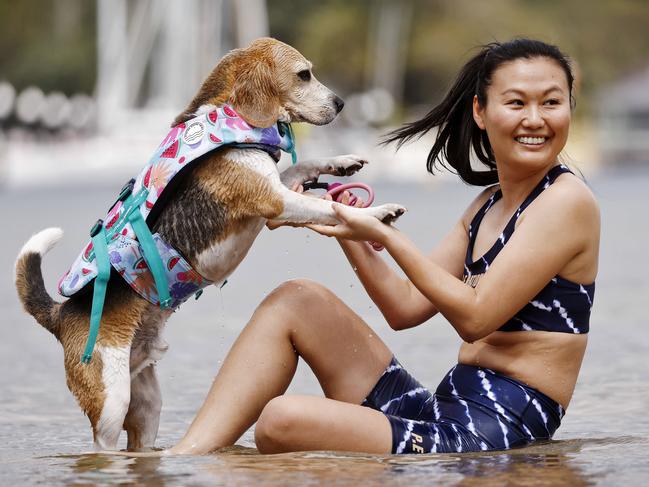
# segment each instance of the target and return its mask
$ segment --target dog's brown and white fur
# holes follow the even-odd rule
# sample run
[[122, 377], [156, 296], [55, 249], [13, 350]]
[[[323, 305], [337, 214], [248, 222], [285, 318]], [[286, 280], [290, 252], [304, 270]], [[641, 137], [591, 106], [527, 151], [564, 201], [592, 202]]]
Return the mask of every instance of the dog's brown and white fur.
[[[169, 315], [140, 297], [120, 278], [110, 279], [100, 328], [92, 363], [85, 365], [79, 362], [87, 338], [92, 293], [79, 293], [63, 303], [57, 303], [46, 293], [40, 268], [42, 256], [63, 236], [61, 230], [52, 227], [32, 237], [21, 250], [16, 263], [16, 287], [25, 309], [60, 341], [63, 347], [67, 384], [91, 422], [96, 449], [116, 449], [120, 431], [126, 428], [128, 439], [127, 447], [132, 450], [152, 447], [157, 434], [161, 401], [160, 391], [154, 366], [168, 347], [161, 337], [161, 330]], [[330, 202], [297, 193], [289, 189], [292, 185], [317, 178], [319, 174], [349, 175], [361, 168], [365, 162], [354, 155], [301, 162], [280, 174], [273, 159], [263, 150], [227, 148], [203, 158], [182, 182], [168, 202], [152, 229], [182, 253], [201, 275], [215, 282], [222, 282], [244, 258], [253, 241], [268, 219], [297, 223], [334, 224], [336, 220]], [[173, 125], [189, 119], [198, 113], [226, 103], [230, 103], [249, 124], [267, 128], [278, 121], [309, 123], [319, 125], [331, 122], [342, 107], [342, 101], [312, 76], [310, 63], [294, 48], [273, 39], [256, 40], [248, 48], [235, 50], [225, 56], [204, 83], [194, 99]], [[397, 205], [392, 204], [369, 208], [352, 208], [388, 222], [395, 219], [405, 210]]]

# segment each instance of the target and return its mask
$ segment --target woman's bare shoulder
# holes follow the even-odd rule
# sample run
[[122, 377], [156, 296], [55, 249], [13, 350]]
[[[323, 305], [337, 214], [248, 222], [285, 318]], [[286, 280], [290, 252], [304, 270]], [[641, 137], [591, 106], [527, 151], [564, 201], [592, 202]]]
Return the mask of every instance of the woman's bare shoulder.
[[549, 211], [555, 213], [560, 211], [573, 219], [584, 220], [592, 222], [600, 218], [599, 206], [593, 193], [584, 180], [573, 174], [568, 174], [561, 175], [539, 198], [539, 211], [545, 212]]

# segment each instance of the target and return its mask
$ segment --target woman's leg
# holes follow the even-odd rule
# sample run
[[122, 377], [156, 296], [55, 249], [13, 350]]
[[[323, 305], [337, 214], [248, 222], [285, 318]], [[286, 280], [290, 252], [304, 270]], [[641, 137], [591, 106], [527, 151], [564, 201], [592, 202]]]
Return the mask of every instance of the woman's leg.
[[386, 416], [377, 410], [328, 398], [309, 396], [296, 396], [280, 396], [271, 400], [263, 410], [255, 428], [255, 439], [258, 450], [262, 453], [279, 453], [293, 451], [327, 450], [332, 451], [349, 451], [386, 454], [392, 452], [392, 428]]
[[[387, 419], [379, 412], [358, 406], [373, 387], [390, 361], [392, 354], [366, 323], [329, 290], [311, 281], [295, 280], [281, 285], [261, 303], [229, 352], [202, 406], [184, 438], [171, 449], [172, 453], [205, 453], [224, 446], [232, 445], [259, 417], [265, 406], [274, 398], [284, 393], [296, 371], [298, 356], [302, 357], [315, 373], [327, 398], [279, 398], [268, 406], [258, 439], [269, 449], [326, 449], [330, 445], [338, 445], [338, 449], [389, 452], [391, 447], [391, 430]], [[275, 433], [280, 431], [293, 438], [301, 427], [306, 429], [294, 448], [284, 444], [282, 448], [272, 446], [278, 444]], [[352, 441], [347, 448], [343, 443], [327, 443], [328, 435], [334, 431], [342, 436], [353, 434], [360, 442]], [[294, 412], [294, 422], [286, 420]], [[369, 441], [362, 439], [369, 435]]]

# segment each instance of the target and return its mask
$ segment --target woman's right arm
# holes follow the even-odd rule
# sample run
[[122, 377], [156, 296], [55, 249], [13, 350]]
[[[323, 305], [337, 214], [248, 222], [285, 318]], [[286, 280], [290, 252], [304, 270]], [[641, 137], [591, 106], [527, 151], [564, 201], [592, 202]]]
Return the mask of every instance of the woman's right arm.
[[[387, 321], [391, 328], [398, 330], [414, 327], [424, 322], [437, 313], [437, 309], [432, 304], [409, 280], [401, 277], [383, 258], [380, 253], [375, 251], [368, 243], [338, 239], [341, 247], [364, 287]], [[463, 271], [463, 265], [468, 239], [466, 230], [462, 219], [430, 254], [429, 258], [455, 276], [461, 278]]]
[[[380, 253], [375, 251], [368, 243], [342, 239], [338, 239], [339, 244], [370, 297], [380, 310], [391, 328], [400, 330], [414, 327], [428, 320], [439, 311], [412, 283], [409, 279], [402, 278], [384, 259]], [[489, 187], [476, 197], [453, 228], [431, 252], [428, 258], [454, 276], [461, 280], [463, 274], [466, 251], [468, 244], [468, 226], [474, 215], [495, 190], [495, 187]]]

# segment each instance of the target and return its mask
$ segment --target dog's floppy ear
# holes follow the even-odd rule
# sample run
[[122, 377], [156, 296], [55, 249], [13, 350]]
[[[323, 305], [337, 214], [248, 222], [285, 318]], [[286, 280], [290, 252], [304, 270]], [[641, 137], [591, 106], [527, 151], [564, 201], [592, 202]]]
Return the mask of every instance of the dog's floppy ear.
[[280, 105], [278, 92], [271, 65], [263, 59], [251, 56], [238, 66], [230, 101], [235, 109], [247, 123], [255, 127], [266, 128], [277, 122], [280, 111]]
[[223, 58], [204, 82], [196, 96], [184, 111], [175, 118], [173, 126], [191, 119], [202, 105], [212, 105], [219, 106], [226, 102], [231, 104], [247, 123], [256, 127], [265, 128], [274, 124], [279, 117], [280, 105], [278, 92], [273, 74], [273, 69], [263, 50], [234, 49]]
[[198, 109], [203, 105], [212, 105], [219, 106], [226, 102], [231, 96], [237, 75], [237, 67], [238, 62], [243, 56], [241, 49], [235, 49], [224, 56], [203, 83], [198, 93], [184, 111], [176, 117], [172, 125], [173, 126], [186, 121], [194, 117]]

